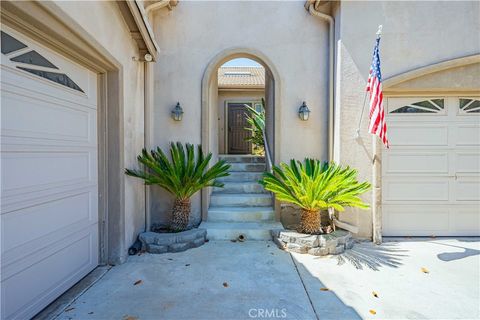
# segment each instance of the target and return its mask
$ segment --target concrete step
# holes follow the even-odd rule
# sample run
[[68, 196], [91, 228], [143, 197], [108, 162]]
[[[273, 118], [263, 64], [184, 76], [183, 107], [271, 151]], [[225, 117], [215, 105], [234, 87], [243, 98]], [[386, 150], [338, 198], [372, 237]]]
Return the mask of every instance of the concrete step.
[[210, 205], [212, 207], [219, 206], [242, 207], [253, 207], [258, 206], [267, 207], [273, 205], [272, 196], [269, 194], [263, 194], [253, 193], [251, 194], [247, 193], [233, 194], [224, 193], [220, 194], [211, 194]]
[[250, 222], [269, 221], [273, 221], [275, 217], [275, 213], [273, 207], [210, 207], [208, 210], [208, 222]]
[[266, 165], [263, 163], [252, 163], [237, 162], [233, 163], [230, 163], [231, 166], [230, 171], [235, 172], [264, 172], [266, 169]]
[[267, 191], [257, 182], [224, 182], [224, 187], [222, 188], [214, 188], [213, 192], [214, 194], [233, 193], [267, 193]]
[[265, 163], [265, 157], [260, 156], [246, 155], [220, 155], [219, 158], [220, 159], [224, 160], [229, 163]]
[[218, 179], [218, 181], [223, 182], [246, 182], [244, 181], [252, 182], [256, 182], [262, 178], [262, 173], [260, 172], [229, 172], [230, 175], [226, 177], [222, 177]]
[[235, 240], [241, 235], [243, 235], [246, 241], [251, 240], [272, 240], [270, 230], [284, 228], [280, 222], [242, 222], [238, 223], [230, 222], [212, 222], [208, 221], [201, 223], [200, 228], [207, 229], [207, 239], [212, 240]]

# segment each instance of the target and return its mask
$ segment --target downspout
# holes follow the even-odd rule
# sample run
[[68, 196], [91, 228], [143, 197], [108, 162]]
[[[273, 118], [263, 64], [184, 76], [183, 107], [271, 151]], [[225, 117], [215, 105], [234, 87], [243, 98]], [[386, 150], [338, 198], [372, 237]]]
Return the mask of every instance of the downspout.
[[334, 30], [335, 26], [333, 17], [324, 13], [317, 11], [313, 2], [309, 4], [308, 10], [311, 15], [319, 18], [328, 22], [329, 26], [329, 88], [329, 105], [328, 128], [328, 156], [329, 162], [333, 160], [334, 129]]
[[[152, 126], [151, 123], [154, 101], [153, 97], [154, 91], [154, 65], [150, 62], [145, 62], [144, 65], [144, 146], [147, 150], [152, 149], [152, 145], [151, 138], [153, 134], [151, 131]], [[148, 5], [142, 13], [148, 22], [153, 19], [148, 19], [149, 15], [153, 13], [153, 11], [166, 7], [171, 10], [178, 4], [178, 0], [161, 0], [152, 4]], [[151, 227], [151, 191], [149, 186], [145, 186], [145, 232], [150, 231]], [[153, 30], [152, 32], [152, 39], [153, 37]]]
[[[335, 43], [334, 37], [335, 31], [335, 27], [334, 18], [327, 14], [320, 12], [315, 9], [315, 4], [320, 2], [315, 1], [308, 4], [308, 10], [311, 15], [319, 18], [328, 22], [329, 26], [329, 106], [328, 129], [328, 157], [329, 161], [333, 161], [334, 139], [334, 65]], [[339, 227], [349, 231], [355, 234], [358, 233], [358, 227], [345, 222], [334, 219], [335, 225]]]
[[[144, 65], [144, 148], [148, 150], [152, 149], [151, 142], [151, 121], [150, 123], [152, 109], [153, 105], [153, 76], [153, 63], [145, 62]], [[151, 196], [151, 191], [149, 186], [145, 185], [145, 232], [150, 231], [151, 227], [151, 208], [150, 204]]]

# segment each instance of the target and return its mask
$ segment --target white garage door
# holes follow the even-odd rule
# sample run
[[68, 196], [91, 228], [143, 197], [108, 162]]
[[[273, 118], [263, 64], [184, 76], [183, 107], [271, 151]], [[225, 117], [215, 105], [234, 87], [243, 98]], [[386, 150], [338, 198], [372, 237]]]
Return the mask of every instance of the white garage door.
[[97, 83], [95, 74], [41, 46], [14, 31], [2, 26], [1, 41], [1, 258], [1, 319], [27, 319], [33, 316], [98, 265], [98, 214], [96, 104]]
[[383, 234], [387, 236], [474, 236], [480, 234], [480, 97], [430, 97], [428, 98], [389, 98], [387, 102], [387, 120], [389, 136], [392, 146], [389, 150], [384, 150], [382, 156], [382, 192]]

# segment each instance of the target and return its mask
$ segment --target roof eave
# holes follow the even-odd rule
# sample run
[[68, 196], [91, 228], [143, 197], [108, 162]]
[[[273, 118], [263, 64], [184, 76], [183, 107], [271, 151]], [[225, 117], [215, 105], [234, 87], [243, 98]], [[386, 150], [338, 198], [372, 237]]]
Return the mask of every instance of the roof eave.
[[136, 0], [124, 0], [117, 2], [122, 15], [128, 27], [132, 37], [135, 41], [139, 49], [140, 60], [144, 60], [146, 54], [150, 54], [152, 58], [152, 61], [156, 61], [159, 51], [159, 47], [154, 38], [153, 32], [151, 27], [145, 16], [142, 12], [143, 7], [138, 4]]

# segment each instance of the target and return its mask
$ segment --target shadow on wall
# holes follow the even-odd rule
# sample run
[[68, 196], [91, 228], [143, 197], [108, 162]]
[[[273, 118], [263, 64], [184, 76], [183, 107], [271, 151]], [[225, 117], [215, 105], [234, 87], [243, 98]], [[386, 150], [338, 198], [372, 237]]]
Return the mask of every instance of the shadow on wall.
[[361, 270], [365, 267], [375, 271], [379, 271], [379, 268], [383, 266], [396, 268], [402, 265], [401, 261], [403, 257], [407, 257], [406, 250], [397, 248], [398, 244], [393, 242], [385, 243], [379, 246], [369, 242], [356, 242], [353, 248], [339, 255], [332, 257], [332, 258], [337, 259], [338, 265], [342, 265], [348, 262], [352, 264], [357, 269]]

